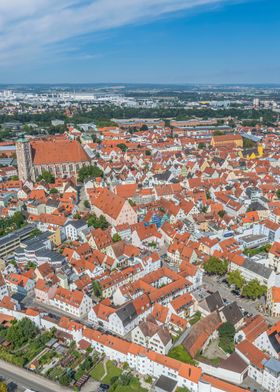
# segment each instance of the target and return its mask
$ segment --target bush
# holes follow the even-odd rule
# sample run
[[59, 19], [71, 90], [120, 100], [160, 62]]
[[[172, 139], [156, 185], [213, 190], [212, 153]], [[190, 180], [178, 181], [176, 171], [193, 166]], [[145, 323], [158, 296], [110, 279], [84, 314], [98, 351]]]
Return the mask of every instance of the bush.
[[18, 356], [14, 354], [12, 354], [7, 351], [2, 347], [0, 347], [0, 359], [4, 360], [4, 361], [8, 362], [17, 366], [23, 367], [25, 363], [25, 359], [22, 357]]

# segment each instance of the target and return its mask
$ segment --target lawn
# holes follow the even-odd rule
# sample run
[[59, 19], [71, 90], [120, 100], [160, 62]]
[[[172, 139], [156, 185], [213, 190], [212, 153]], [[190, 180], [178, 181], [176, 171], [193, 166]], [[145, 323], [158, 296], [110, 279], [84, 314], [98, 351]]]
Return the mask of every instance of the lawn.
[[148, 392], [148, 390], [141, 387], [139, 383], [139, 386], [137, 387], [129, 385], [127, 386], [118, 385], [114, 391], [115, 392], [132, 392], [130, 391], [139, 392]]
[[196, 362], [184, 348], [182, 345], [177, 345], [179, 346], [175, 347], [169, 351], [168, 356], [172, 358], [176, 359], [182, 362], [194, 365], [196, 364]]
[[107, 361], [107, 365], [106, 363], [107, 369], [107, 373], [106, 377], [101, 381], [106, 384], [110, 384], [113, 377], [118, 377], [121, 375], [122, 371], [122, 370], [115, 366], [112, 361]]
[[100, 381], [104, 375], [105, 374], [105, 370], [103, 364], [103, 362], [99, 362], [92, 371], [91, 373], [91, 377], [98, 381]]
[[198, 322], [201, 318], [201, 314], [200, 312], [196, 312], [190, 319], [189, 322], [192, 326], [193, 325]]
[[113, 391], [116, 392], [148, 392], [147, 389], [141, 387], [140, 383], [137, 377], [131, 377], [129, 385], [123, 386], [125, 385], [118, 385], [118, 383], [113, 384], [110, 389], [109, 392]]

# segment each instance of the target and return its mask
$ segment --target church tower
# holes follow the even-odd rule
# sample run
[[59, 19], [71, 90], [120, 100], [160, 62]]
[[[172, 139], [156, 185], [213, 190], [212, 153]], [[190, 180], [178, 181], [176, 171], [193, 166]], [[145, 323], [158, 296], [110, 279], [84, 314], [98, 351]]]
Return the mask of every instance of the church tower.
[[16, 145], [16, 151], [18, 170], [19, 179], [23, 181], [30, 180], [35, 180], [34, 172], [32, 162], [32, 158], [31, 147], [29, 141], [24, 137], [22, 137], [17, 140]]

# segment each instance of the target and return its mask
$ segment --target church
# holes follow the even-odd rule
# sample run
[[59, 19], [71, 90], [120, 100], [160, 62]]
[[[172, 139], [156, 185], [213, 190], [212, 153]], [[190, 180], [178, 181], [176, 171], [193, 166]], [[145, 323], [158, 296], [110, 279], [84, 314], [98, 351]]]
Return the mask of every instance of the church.
[[16, 149], [19, 179], [23, 181], [28, 180], [36, 181], [34, 180], [45, 171], [49, 171], [56, 177], [67, 177], [76, 176], [78, 172], [82, 167], [90, 165], [90, 159], [80, 143], [76, 140], [70, 140], [64, 136], [59, 136], [46, 139], [39, 139], [30, 141], [24, 137], [17, 140], [16, 145]]

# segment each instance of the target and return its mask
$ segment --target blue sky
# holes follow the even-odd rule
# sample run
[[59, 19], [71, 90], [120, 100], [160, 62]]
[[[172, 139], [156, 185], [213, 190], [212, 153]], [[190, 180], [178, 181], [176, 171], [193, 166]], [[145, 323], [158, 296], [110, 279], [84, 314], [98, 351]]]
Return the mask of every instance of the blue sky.
[[280, 15], [280, 0], [274, 0], [25, 0], [13, 0], [8, 2], [0, 0], [0, 83], [97, 83], [102, 82], [137, 83], [280, 83], [279, 21]]

